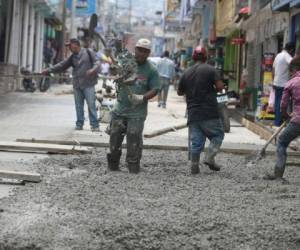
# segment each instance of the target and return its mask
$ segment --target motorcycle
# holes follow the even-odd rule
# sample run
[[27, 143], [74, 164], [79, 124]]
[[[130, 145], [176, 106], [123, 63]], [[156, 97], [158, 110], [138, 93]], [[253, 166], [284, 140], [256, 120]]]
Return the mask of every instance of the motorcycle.
[[230, 117], [228, 107], [230, 105], [235, 105], [238, 103], [235, 92], [233, 91], [228, 91], [228, 81], [224, 80], [225, 87], [222, 92], [217, 93], [218, 111], [222, 122], [224, 127], [224, 131], [225, 133], [229, 133], [230, 131]]
[[20, 69], [20, 73], [25, 76], [24, 77], [22, 81], [22, 83], [23, 87], [26, 92], [34, 92], [36, 89], [36, 84], [34, 80], [30, 77], [26, 77], [26, 75], [31, 75], [31, 71], [30, 71], [27, 69], [23, 67]]
[[223, 90], [223, 92], [217, 94], [218, 110], [220, 117], [224, 127], [224, 131], [225, 133], [229, 133], [230, 131], [230, 119], [228, 109], [227, 107], [229, 100], [226, 90]]
[[37, 80], [32, 77], [34, 75], [40, 76], [40, 74], [38, 73], [32, 73], [30, 70], [23, 67], [20, 69], [20, 73], [25, 76], [24, 77], [22, 81], [22, 83], [23, 87], [26, 92], [35, 92], [37, 88], [41, 91], [39, 92], [45, 92], [49, 89], [50, 85], [50, 77], [49, 79], [50, 74], [45, 76], [46, 77], [41, 77], [37, 78]]

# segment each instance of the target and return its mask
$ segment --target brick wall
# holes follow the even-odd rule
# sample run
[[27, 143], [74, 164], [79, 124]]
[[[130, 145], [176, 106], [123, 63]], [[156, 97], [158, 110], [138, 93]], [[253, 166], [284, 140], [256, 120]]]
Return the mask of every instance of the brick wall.
[[17, 75], [18, 73], [18, 67], [15, 65], [4, 64], [0, 63], [0, 94], [3, 94], [14, 91], [18, 89], [20, 89], [20, 81], [19, 79], [15, 79], [12, 77], [3, 77], [6, 75]]

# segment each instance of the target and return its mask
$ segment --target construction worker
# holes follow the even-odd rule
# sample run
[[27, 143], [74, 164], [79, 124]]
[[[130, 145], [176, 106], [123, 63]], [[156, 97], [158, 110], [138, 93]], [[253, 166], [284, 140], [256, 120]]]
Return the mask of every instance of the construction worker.
[[220, 171], [221, 166], [215, 162], [215, 155], [219, 152], [224, 136], [224, 129], [218, 113], [218, 106], [216, 96], [217, 91], [221, 91], [224, 86], [216, 69], [212, 66], [206, 63], [206, 52], [204, 48], [198, 47], [193, 51], [193, 58], [196, 64], [186, 70], [180, 80], [177, 93], [181, 96], [185, 95], [187, 104], [188, 116], [188, 125], [191, 137], [191, 150], [190, 154], [191, 158], [191, 174], [196, 174], [200, 172], [199, 165], [200, 155], [204, 148], [206, 139], [207, 137], [210, 141], [204, 162], [211, 170]]
[[72, 53], [68, 58], [57, 64], [49, 68], [43, 70], [41, 74], [53, 73], [57, 73], [62, 72], [66, 70], [70, 67], [73, 67], [73, 85], [76, 114], [77, 117], [75, 130], [82, 130], [84, 123], [84, 101], [85, 99], [88, 107], [89, 118], [91, 129], [94, 133], [99, 131], [99, 123], [97, 118], [96, 103], [95, 86], [97, 83], [97, 74], [101, 71], [101, 66], [100, 61], [96, 59], [95, 53], [91, 50], [87, 48], [81, 48], [80, 42], [77, 38], [73, 38], [68, 42], [66, 44]]
[[[289, 66], [289, 70], [291, 78], [285, 85], [281, 102], [280, 109], [283, 119], [289, 121], [287, 126], [284, 130], [280, 135], [278, 139], [277, 146], [277, 158], [273, 174], [267, 174], [263, 179], [272, 180], [282, 178], [285, 170], [285, 166], [287, 157], [287, 148], [290, 143], [296, 138], [300, 135], [300, 57], [296, 57], [290, 62]], [[289, 102], [290, 98], [292, 101], [292, 114], [289, 114], [287, 110], [288, 110]]]
[[165, 51], [162, 58], [158, 61], [157, 68], [158, 71], [160, 76], [160, 80], [161, 86], [158, 96], [158, 107], [166, 108], [166, 105], [169, 88], [170, 85], [175, 79], [176, 74], [175, 69], [175, 64], [170, 58], [169, 51]]
[[119, 170], [119, 165], [121, 154], [121, 146], [125, 135], [126, 135], [127, 147], [126, 163], [130, 173], [138, 173], [140, 169], [140, 161], [142, 154], [143, 140], [142, 135], [145, 121], [147, 114], [147, 106], [148, 100], [156, 96], [159, 90], [159, 78], [157, 70], [155, 68], [147, 59], [151, 51], [151, 44], [149, 40], [145, 39], [141, 39], [136, 43], [135, 50], [135, 58], [138, 65], [137, 74], [137, 78], [134, 83], [129, 85], [121, 84], [119, 86], [116, 103], [112, 111], [112, 117], [110, 131], [110, 153], [107, 154], [108, 168], [113, 171]]

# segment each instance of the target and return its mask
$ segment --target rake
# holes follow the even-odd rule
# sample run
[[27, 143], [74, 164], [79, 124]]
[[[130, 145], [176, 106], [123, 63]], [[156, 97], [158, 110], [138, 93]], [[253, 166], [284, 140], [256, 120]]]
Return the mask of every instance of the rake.
[[260, 160], [265, 157], [266, 153], [266, 150], [269, 145], [273, 140], [283, 129], [286, 125], [287, 122], [286, 121], [282, 123], [282, 124], [271, 136], [259, 151], [256, 151], [250, 154], [246, 159], [247, 162], [251, 162], [256, 163]]

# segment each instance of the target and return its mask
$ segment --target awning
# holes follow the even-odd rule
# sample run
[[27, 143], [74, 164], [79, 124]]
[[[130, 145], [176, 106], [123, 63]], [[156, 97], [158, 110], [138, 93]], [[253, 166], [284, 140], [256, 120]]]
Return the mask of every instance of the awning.
[[272, 0], [271, 3], [271, 9], [274, 11], [289, 11], [290, 5], [291, 0]]
[[290, 6], [291, 8], [294, 7], [300, 7], [300, 0], [293, 0], [290, 2]]

